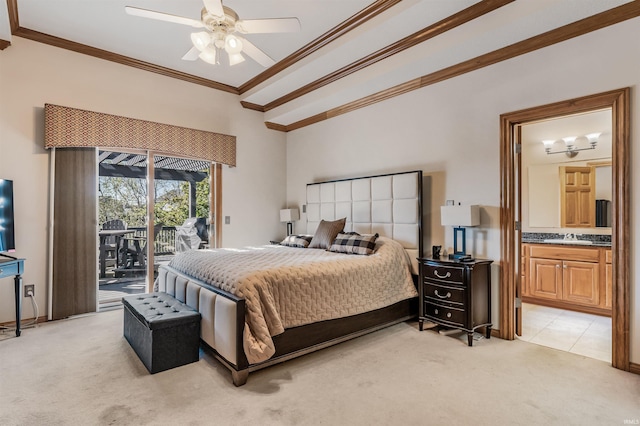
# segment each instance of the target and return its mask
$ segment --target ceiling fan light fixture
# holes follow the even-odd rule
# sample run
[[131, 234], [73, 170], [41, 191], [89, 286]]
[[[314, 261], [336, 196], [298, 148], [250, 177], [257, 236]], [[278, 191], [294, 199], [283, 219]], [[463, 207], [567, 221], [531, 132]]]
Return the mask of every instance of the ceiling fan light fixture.
[[199, 58], [208, 63], [212, 65], [216, 65], [216, 56], [217, 58], [216, 49], [214, 48], [208, 47], [200, 53]]
[[211, 41], [211, 37], [209, 33], [202, 31], [203, 32], [191, 33], [191, 39], [193, 44], [197, 49], [201, 51], [201, 52], [205, 50]]
[[245, 61], [245, 59], [241, 53], [235, 53], [227, 55], [229, 56], [229, 62], [230, 66], [232, 66], [240, 63], [244, 61]]
[[241, 40], [238, 39], [238, 38], [231, 34], [230, 34], [225, 37], [225, 49], [229, 55], [233, 55], [238, 54], [242, 51], [243, 46]]

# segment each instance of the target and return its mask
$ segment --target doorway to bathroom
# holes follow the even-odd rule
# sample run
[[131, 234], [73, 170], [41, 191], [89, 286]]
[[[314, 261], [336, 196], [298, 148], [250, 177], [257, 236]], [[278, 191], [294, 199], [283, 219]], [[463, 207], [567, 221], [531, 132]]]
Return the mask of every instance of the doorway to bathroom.
[[[501, 269], [500, 336], [506, 339], [513, 339], [523, 334], [523, 317], [528, 306], [523, 301], [527, 290], [536, 297], [546, 296], [550, 299], [577, 299], [586, 300], [585, 288], [590, 276], [598, 278], [596, 288], [599, 297], [604, 292], [605, 298], [591, 301], [595, 310], [602, 309], [609, 302], [611, 306], [611, 364], [618, 369], [629, 370], [629, 321], [630, 313], [629, 294], [629, 225], [628, 183], [629, 159], [629, 88], [612, 91], [505, 114], [501, 115], [501, 235], [501, 245], [503, 256]], [[611, 194], [611, 209], [613, 216], [611, 231], [611, 248], [598, 250], [598, 256], [587, 259], [598, 266], [586, 267], [584, 259], [545, 259], [554, 256], [546, 248], [537, 247], [533, 253], [527, 243], [523, 243], [523, 237], [532, 237], [523, 233], [523, 183], [526, 174], [521, 153], [525, 148], [522, 137], [522, 126], [551, 119], [599, 111], [611, 108], [611, 163], [612, 171]], [[544, 243], [548, 240], [557, 244], [559, 253], [564, 256], [571, 248], [565, 245], [563, 234], [555, 235], [538, 235], [534, 237]], [[571, 146], [564, 139], [561, 144], [554, 141], [547, 147], [553, 152], [559, 151], [558, 156], [568, 156], [565, 151]], [[575, 137], [569, 140], [576, 149], [576, 142], [591, 142], [586, 135], [578, 141], [579, 134], [558, 137]], [[610, 300], [606, 298], [607, 272], [610, 272]], [[582, 256], [587, 255], [587, 247], [578, 245], [575, 250]], [[574, 279], [578, 286], [563, 286], [564, 281]], [[543, 155], [557, 155], [547, 153], [541, 141], [538, 146]], [[574, 205], [587, 205], [586, 196], [582, 202]], [[547, 303], [547, 307], [564, 308], [557, 306]], [[578, 238], [572, 237], [572, 246]], [[575, 217], [575, 210], [569, 217]], [[566, 204], [562, 209], [567, 213]], [[583, 196], [577, 192], [576, 197]], [[544, 244], [530, 244], [540, 246]]]

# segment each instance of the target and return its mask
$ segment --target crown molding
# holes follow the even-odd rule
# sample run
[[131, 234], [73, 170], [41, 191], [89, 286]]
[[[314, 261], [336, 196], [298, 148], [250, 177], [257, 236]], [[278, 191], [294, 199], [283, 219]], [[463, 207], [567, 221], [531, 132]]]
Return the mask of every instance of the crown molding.
[[439, 35], [470, 21], [493, 11], [516, 0], [483, 0], [438, 22], [416, 32], [400, 40], [366, 56], [316, 80], [264, 105], [263, 109], [265, 112], [273, 109], [349, 75]]
[[240, 95], [244, 93], [272, 77], [330, 43], [400, 2], [402, 0], [377, 0], [351, 17], [293, 53], [258, 75], [238, 87]]
[[505, 47], [423, 76], [317, 114], [287, 125], [272, 123], [266, 125], [285, 127], [283, 131], [287, 132], [311, 125], [394, 97], [501, 62], [528, 53], [625, 21], [640, 16], [640, 0], [634, 1], [566, 25]]
[[181, 72], [111, 52], [39, 32], [25, 28], [19, 27], [13, 32], [13, 35], [42, 43], [113, 62], [170, 77], [234, 94], [238, 94], [237, 88], [224, 84], [189, 74]]
[[264, 106], [257, 104], [245, 101], [241, 101], [240, 103], [245, 109], [249, 109], [261, 112], [265, 112]]
[[[260, 74], [239, 87], [235, 87], [214, 81], [135, 59], [111, 52], [25, 28], [20, 27], [18, 12], [17, 0], [7, 0], [9, 19], [12, 35], [17, 36], [79, 53], [114, 62], [196, 84], [235, 94], [241, 94], [270, 78], [324, 46], [330, 43], [379, 14], [400, 2], [402, 0], [377, 0], [359, 12]], [[243, 107], [261, 112], [265, 111], [263, 106], [242, 101]], [[7, 42], [5, 47], [0, 40], [0, 51], [11, 44]]]

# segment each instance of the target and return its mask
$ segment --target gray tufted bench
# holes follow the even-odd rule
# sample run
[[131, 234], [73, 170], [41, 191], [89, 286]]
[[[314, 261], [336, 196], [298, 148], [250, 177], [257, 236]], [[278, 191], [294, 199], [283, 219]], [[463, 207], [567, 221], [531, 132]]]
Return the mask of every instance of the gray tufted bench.
[[170, 295], [160, 292], [128, 296], [123, 298], [124, 312], [124, 336], [151, 374], [190, 363], [199, 360], [200, 323], [201, 315], [198, 311], [179, 301]]

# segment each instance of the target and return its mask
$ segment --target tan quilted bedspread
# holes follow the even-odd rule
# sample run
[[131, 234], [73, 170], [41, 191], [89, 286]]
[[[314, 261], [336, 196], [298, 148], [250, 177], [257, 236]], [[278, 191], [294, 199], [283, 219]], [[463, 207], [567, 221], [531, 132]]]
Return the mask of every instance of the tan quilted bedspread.
[[377, 242], [375, 254], [367, 256], [340, 254], [318, 249], [306, 249], [281, 246], [266, 246], [235, 249], [193, 250], [178, 254], [169, 265], [186, 274], [245, 299], [247, 311], [244, 334], [244, 348], [248, 361], [253, 364], [267, 360], [274, 354], [275, 350], [272, 338], [288, 328], [325, 320], [349, 316], [388, 306], [405, 299], [417, 296], [410, 272], [410, 261], [404, 249], [395, 241], [381, 237]]

